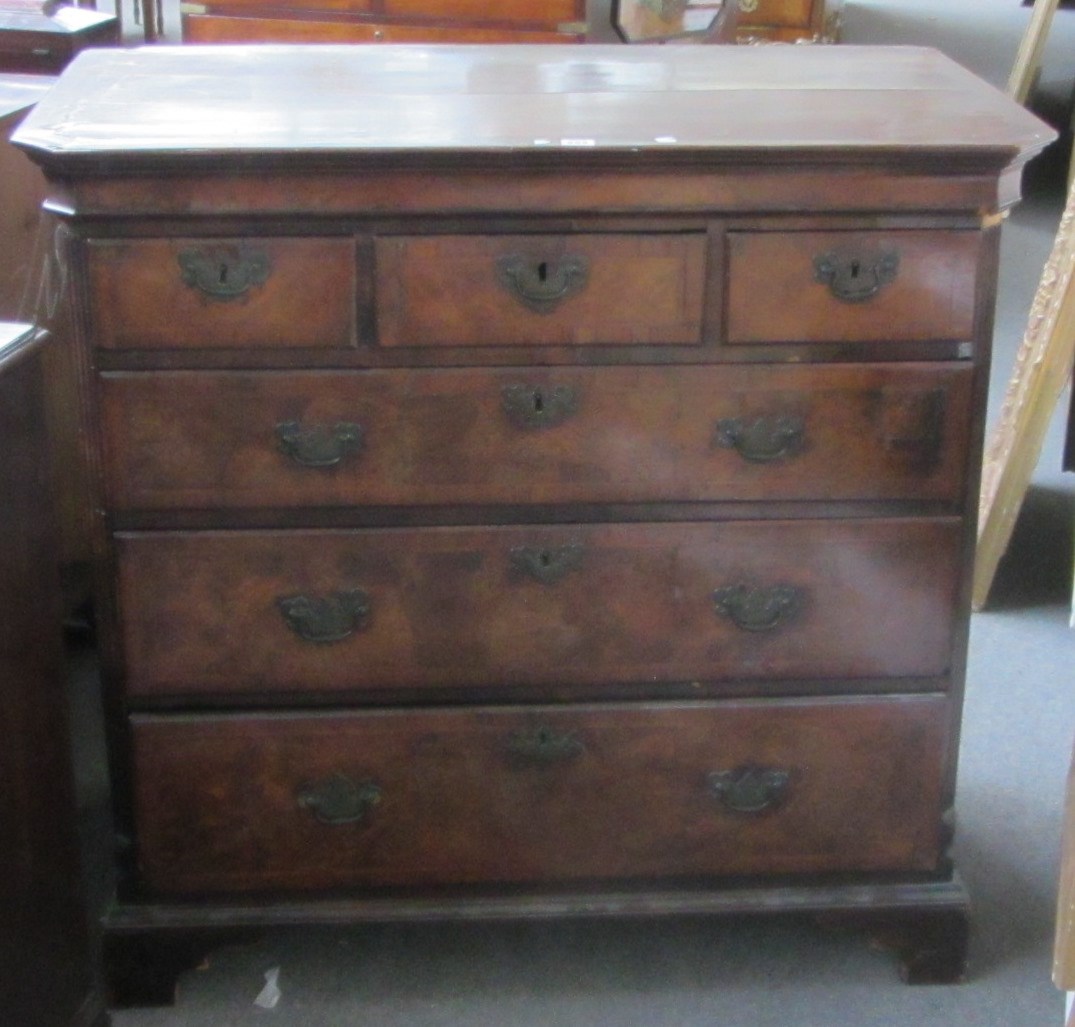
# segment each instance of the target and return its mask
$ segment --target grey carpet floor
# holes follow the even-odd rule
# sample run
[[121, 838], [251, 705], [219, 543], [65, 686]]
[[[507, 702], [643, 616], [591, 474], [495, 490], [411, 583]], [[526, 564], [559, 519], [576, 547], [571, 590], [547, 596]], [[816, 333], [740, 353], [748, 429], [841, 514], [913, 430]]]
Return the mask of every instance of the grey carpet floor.
[[[1075, 723], [1072, 665], [1075, 637], [1068, 626], [1075, 477], [1059, 472], [1064, 416], [1058, 411], [1008, 554], [998, 573], [989, 610], [974, 617], [957, 802], [956, 858], [975, 902], [970, 981], [958, 986], [910, 988], [899, 983], [891, 956], [868, 946], [861, 935], [827, 931], [789, 919], [534, 923], [498, 925], [410, 925], [270, 931], [258, 944], [218, 950], [205, 968], [184, 976], [175, 1008], [119, 1012], [115, 1027], [215, 1027], [271, 1023], [289, 1027], [497, 1025], [649, 1027], [864, 1027], [952, 1024], [968, 1027], [1035, 1027], [1062, 1023], [1062, 999], [1050, 981], [1061, 806]], [[1013, 0], [847, 0], [845, 41], [935, 44], [997, 84], [1004, 83], [1028, 13]], [[994, 419], [1062, 204], [1062, 160], [1055, 159], [1031, 173], [1027, 200], [1005, 228], [990, 411]], [[1041, 102], [1062, 108], [1075, 73], [1075, 12], [1061, 12], [1046, 57]], [[282, 998], [272, 1011], [255, 1006], [267, 970], [278, 967]]]

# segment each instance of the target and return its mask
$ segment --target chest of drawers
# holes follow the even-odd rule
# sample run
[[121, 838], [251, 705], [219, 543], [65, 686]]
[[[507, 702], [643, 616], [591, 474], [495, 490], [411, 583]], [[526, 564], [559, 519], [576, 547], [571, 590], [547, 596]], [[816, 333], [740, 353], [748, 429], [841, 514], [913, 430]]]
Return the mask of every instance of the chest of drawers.
[[1052, 136], [1039, 122], [939, 55], [925, 50], [753, 50], [500, 47], [150, 51], [82, 57], [17, 136], [49, 174], [81, 317], [90, 459], [95, 469], [100, 623], [121, 853], [107, 929], [114, 948], [197, 931], [299, 920], [794, 910], [880, 917], [898, 936], [910, 979], [952, 978], [962, 971], [967, 899], [947, 856], [967, 637], [969, 584], [1000, 213], [1017, 199], [1020, 166]]

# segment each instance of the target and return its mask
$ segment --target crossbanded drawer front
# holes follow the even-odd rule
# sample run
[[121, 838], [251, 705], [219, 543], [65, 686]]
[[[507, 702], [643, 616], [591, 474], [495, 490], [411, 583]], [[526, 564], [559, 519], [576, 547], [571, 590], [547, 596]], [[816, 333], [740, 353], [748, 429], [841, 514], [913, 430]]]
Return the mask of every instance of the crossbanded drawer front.
[[249, 694], [385, 690], [434, 689], [545, 687], [559, 695], [621, 682], [648, 684], [660, 696], [663, 682], [762, 680], [825, 678], [839, 692], [839, 679], [943, 676], [948, 671], [961, 548], [961, 523], [955, 518], [930, 520], [754, 522], [387, 529], [350, 531], [133, 533], [116, 538], [122, 639], [130, 695]]
[[491, 708], [299, 715], [137, 716], [132, 721], [138, 868], [144, 892], [182, 894], [408, 885], [437, 885], [763, 874], [931, 870], [938, 862], [947, 707], [937, 696], [888, 701], [756, 702], [662, 706]]
[[[276, 6], [275, 11], [294, 12], [292, 16], [305, 11], [315, 11], [345, 15], [377, 15], [395, 18], [415, 18], [426, 24], [448, 21], [519, 22], [530, 24], [570, 22], [582, 17], [583, 0], [500, 0], [493, 6], [486, 0], [288, 0]], [[264, 12], [267, 5], [261, 0], [228, 0], [222, 6], [230, 10], [252, 10]]]
[[386, 15], [415, 17], [427, 19], [447, 19], [497, 21], [514, 21], [531, 23], [552, 22], [569, 22], [583, 19], [585, 15], [585, 0], [500, 0], [494, 5], [485, 0], [383, 0], [382, 9]]
[[109, 505], [115, 509], [287, 508], [432, 504], [531, 504], [753, 500], [961, 500], [967, 456], [972, 372], [966, 364], [909, 364], [866, 365], [538, 368], [339, 372], [168, 372], [111, 373], [100, 377]]
[[926, 231], [904, 230], [887, 232], [847, 231], [803, 232], [729, 232], [727, 239], [726, 341], [730, 344], [816, 342], [971, 340], [975, 335], [976, 282], [982, 237], [978, 231]]
[[236, 347], [340, 348], [354, 345], [356, 299], [354, 241], [350, 238], [203, 238], [91, 240], [86, 249], [95, 344], [106, 349], [214, 349]]
[[442, 236], [389, 236], [376, 239], [376, 312], [378, 341], [389, 347], [646, 344], [695, 344], [700, 343], [704, 288], [706, 235], [693, 233]]
[[[272, 17], [183, 14], [183, 40], [189, 43], [261, 43], [271, 41], [290, 43], [464, 44], [529, 43], [570, 43], [584, 41], [581, 32], [561, 33], [553, 27], [528, 29], [509, 23], [497, 25], [464, 22], [455, 24], [438, 23], [412, 24], [395, 22], [357, 21], [344, 12], [336, 20], [316, 15], [302, 21], [303, 9], [295, 12], [300, 17]], [[264, 5], [256, 5], [264, 12]], [[228, 10], [234, 9], [229, 2]]]

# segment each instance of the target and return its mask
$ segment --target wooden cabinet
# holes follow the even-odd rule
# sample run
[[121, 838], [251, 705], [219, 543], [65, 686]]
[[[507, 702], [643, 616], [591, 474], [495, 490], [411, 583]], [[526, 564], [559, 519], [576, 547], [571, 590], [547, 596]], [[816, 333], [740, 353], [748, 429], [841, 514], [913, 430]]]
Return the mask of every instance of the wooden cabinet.
[[107, 926], [113, 950], [138, 943], [138, 962], [180, 933], [261, 923], [453, 916], [798, 910], [872, 916], [900, 941], [909, 980], [951, 979], [963, 972], [967, 899], [948, 857], [968, 621], [969, 584], [1000, 213], [1017, 199], [1020, 166], [1052, 137], [1036, 119], [936, 53], [920, 50], [635, 48], [299, 48], [144, 51], [81, 61], [22, 129], [18, 141], [46, 168], [66, 206], [96, 467], [100, 600], [118, 824], [133, 839]]
[[738, 5], [737, 35], [739, 42], [768, 41], [779, 42], [830, 41], [838, 36], [840, 15], [844, 0], [732, 0]]
[[83, 7], [33, 0], [8, 0], [0, 5], [0, 71], [51, 75], [59, 72], [80, 52], [88, 47], [117, 46], [120, 42], [119, 18], [115, 15]]
[[60, 537], [68, 605], [73, 607], [85, 602], [88, 592], [84, 570], [89, 560], [89, 518], [85, 502], [87, 487], [79, 433], [79, 394], [70, 334], [65, 323], [69, 313], [57, 302], [56, 284], [63, 274], [49, 241], [55, 225], [41, 207], [47, 189], [41, 171], [9, 141], [18, 124], [56, 81], [50, 75], [1, 73], [0, 78], [0, 180], [3, 184], [0, 212], [0, 320], [47, 324], [51, 339], [41, 355], [46, 368], [44, 407], [49, 436], [60, 524]]
[[0, 713], [6, 737], [0, 752], [0, 883], [0, 1017], [5, 1023], [60, 1027], [108, 1027], [103, 994], [94, 972], [94, 949], [85, 897], [70, 738], [67, 670], [61, 628], [62, 605], [57, 520], [50, 471], [49, 441], [45, 429], [46, 334], [29, 325], [0, 321], [0, 582]]
[[582, 41], [587, 31], [585, 0], [435, 0], [229, 0], [209, 0], [205, 3], [184, 1], [180, 6], [184, 41], [199, 43], [234, 43], [268, 41], [315, 43], [546, 43]]

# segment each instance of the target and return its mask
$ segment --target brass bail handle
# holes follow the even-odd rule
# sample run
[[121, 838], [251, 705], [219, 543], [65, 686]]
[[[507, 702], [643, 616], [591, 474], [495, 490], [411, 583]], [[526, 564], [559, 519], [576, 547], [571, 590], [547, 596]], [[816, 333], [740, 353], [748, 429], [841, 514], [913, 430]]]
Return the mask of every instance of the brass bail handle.
[[277, 608], [288, 628], [305, 642], [324, 644], [339, 642], [368, 626], [372, 608], [370, 596], [363, 589], [346, 589], [321, 595], [297, 594], [279, 597], [276, 601]]
[[801, 453], [805, 443], [805, 423], [802, 417], [797, 415], [766, 415], [749, 420], [744, 418], [725, 418], [717, 422], [712, 443], [719, 448], [734, 449], [743, 460], [752, 463], [769, 463], [791, 458]]
[[296, 796], [296, 802], [300, 809], [308, 810], [319, 822], [336, 826], [361, 823], [367, 820], [374, 807], [380, 803], [383, 794], [380, 786], [372, 780], [356, 781], [342, 773], [336, 773], [320, 781], [307, 784], [300, 788]]
[[746, 631], [762, 632], [775, 630], [792, 619], [803, 606], [805, 594], [802, 589], [790, 585], [752, 586], [737, 584], [716, 589], [712, 595], [715, 611], [719, 614], [727, 617], [739, 628]]
[[337, 466], [346, 458], [361, 451], [364, 443], [364, 430], [361, 425], [351, 422], [338, 422], [334, 424], [313, 424], [305, 425], [297, 421], [280, 422], [274, 427], [279, 450], [300, 466], [312, 468], [328, 468]]
[[750, 764], [729, 770], [712, 771], [707, 777], [710, 794], [728, 810], [736, 813], [754, 815], [768, 812], [781, 804], [787, 796], [791, 775], [787, 769], [766, 767]]

